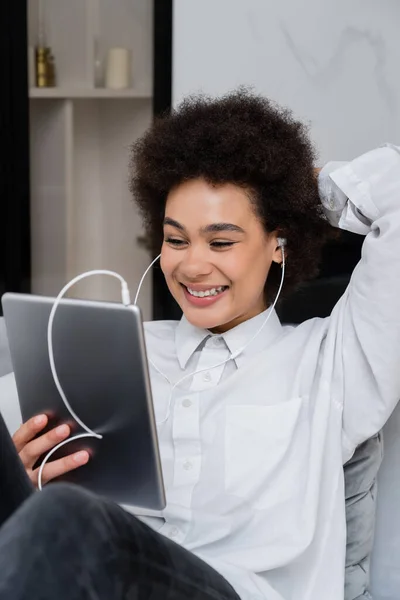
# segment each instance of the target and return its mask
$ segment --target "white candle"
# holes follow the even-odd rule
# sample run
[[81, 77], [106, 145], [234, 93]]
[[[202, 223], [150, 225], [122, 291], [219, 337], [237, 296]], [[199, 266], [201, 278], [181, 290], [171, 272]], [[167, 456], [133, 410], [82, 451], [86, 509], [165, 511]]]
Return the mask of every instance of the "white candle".
[[114, 89], [122, 89], [129, 88], [131, 83], [131, 54], [129, 49], [125, 48], [111, 48], [108, 52], [107, 58], [105, 84], [107, 88]]

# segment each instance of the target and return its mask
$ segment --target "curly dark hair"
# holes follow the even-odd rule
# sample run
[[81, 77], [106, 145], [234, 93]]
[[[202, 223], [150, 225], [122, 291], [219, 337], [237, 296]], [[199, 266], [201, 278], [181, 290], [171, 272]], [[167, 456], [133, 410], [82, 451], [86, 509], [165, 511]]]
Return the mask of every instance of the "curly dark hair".
[[[305, 281], [317, 275], [323, 245], [334, 233], [323, 216], [314, 169], [315, 154], [305, 126], [293, 118], [292, 113], [247, 89], [241, 88], [215, 100], [203, 95], [189, 96], [171, 113], [157, 119], [147, 132], [132, 145], [130, 189], [141, 212], [155, 252], [159, 252], [162, 243], [163, 223], [166, 200], [171, 189], [187, 180], [202, 178], [213, 184], [233, 183], [248, 190], [256, 211], [267, 232], [277, 231], [287, 239], [287, 258], [284, 291], [286, 295]], [[281, 268], [273, 262], [266, 283], [266, 297], [269, 302], [275, 295], [281, 279]]]

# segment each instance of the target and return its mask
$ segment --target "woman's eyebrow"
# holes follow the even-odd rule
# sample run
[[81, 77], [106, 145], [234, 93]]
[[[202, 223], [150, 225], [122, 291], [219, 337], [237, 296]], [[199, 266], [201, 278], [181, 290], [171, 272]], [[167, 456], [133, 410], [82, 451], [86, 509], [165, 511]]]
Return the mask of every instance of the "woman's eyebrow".
[[163, 223], [164, 227], [165, 225], [169, 225], [184, 232], [185, 231], [186, 231], [185, 227], [181, 224], [173, 219], [169, 218], [170, 217], [165, 217]]
[[226, 223], [222, 222], [220, 223], [215, 223], [208, 225], [203, 228], [202, 229], [203, 232], [208, 233], [213, 233], [227, 231], [232, 232], [245, 233], [244, 229], [237, 225], [230, 223]]
[[[244, 229], [237, 225], [230, 223], [219, 222], [221, 223], [212, 223], [200, 229], [201, 233], [215, 233], [227, 231], [241, 233], [245, 233]], [[163, 224], [168, 225], [180, 230], [180, 231], [185, 232], [186, 228], [181, 224], [177, 221], [169, 217], [165, 217]]]

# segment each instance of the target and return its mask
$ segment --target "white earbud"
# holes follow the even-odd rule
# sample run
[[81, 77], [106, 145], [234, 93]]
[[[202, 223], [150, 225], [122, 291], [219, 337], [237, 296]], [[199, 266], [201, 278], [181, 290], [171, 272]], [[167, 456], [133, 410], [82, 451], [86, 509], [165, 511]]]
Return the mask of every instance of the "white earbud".
[[287, 243], [287, 242], [286, 238], [278, 237], [277, 240], [278, 246], [281, 247], [285, 247]]

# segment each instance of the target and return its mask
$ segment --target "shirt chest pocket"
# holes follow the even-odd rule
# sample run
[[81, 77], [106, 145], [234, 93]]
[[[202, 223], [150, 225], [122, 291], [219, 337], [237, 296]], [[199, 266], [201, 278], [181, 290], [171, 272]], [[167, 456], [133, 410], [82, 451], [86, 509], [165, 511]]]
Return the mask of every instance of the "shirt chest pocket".
[[225, 492], [250, 502], [253, 507], [264, 510], [273, 508], [300, 494], [305, 485], [310, 452], [310, 431], [308, 413], [308, 400], [300, 397], [276, 405], [264, 406], [252, 405], [226, 406], [225, 447]]

